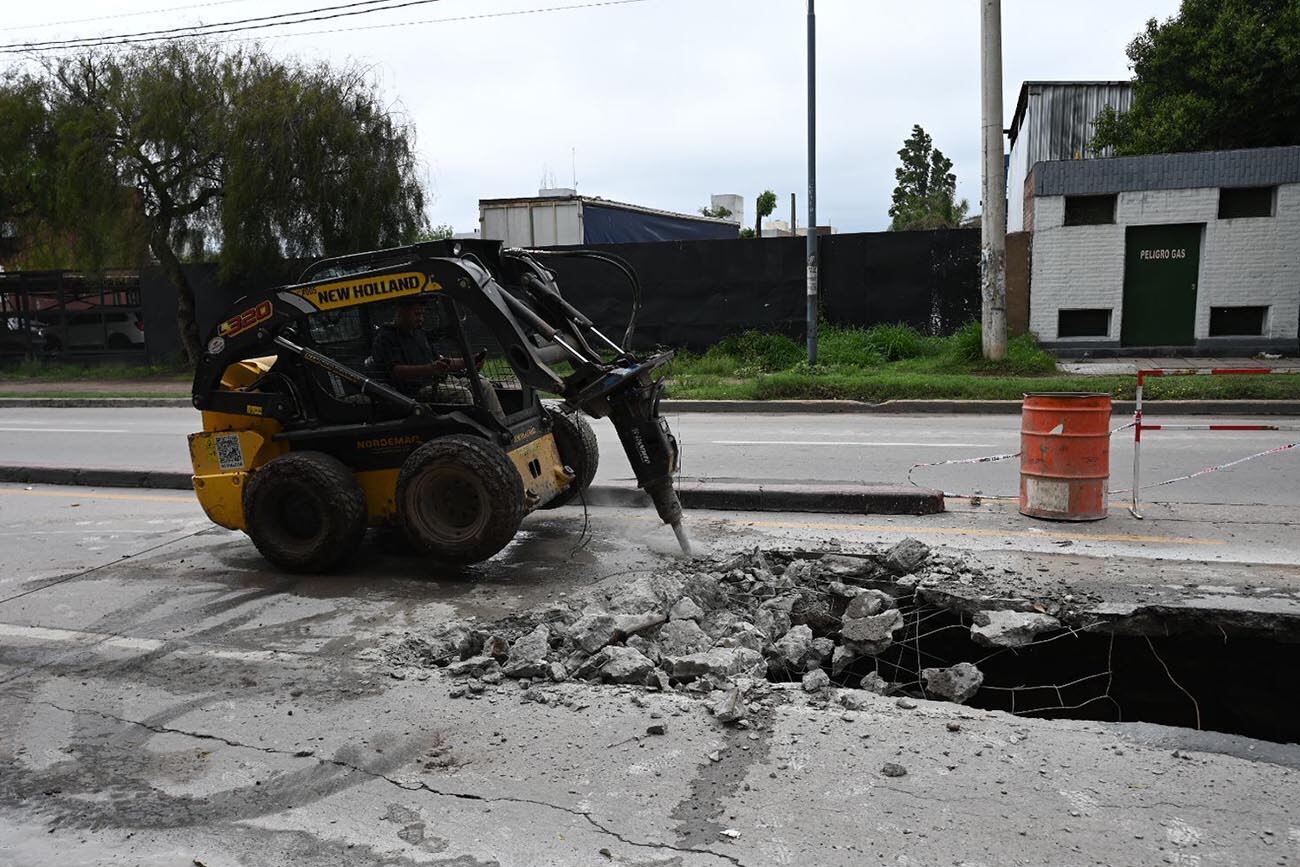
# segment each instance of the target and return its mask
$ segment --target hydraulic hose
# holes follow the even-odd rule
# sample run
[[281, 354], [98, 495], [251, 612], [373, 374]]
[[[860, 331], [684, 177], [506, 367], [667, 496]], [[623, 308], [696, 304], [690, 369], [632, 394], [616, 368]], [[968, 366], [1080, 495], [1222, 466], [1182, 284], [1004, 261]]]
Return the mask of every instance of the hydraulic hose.
[[620, 270], [627, 279], [632, 289], [632, 309], [622, 342], [625, 351], [629, 350], [636, 327], [642, 301], [641, 287], [635, 271], [625, 259], [615, 255], [592, 250], [552, 250], [527, 249], [520, 251], [530, 256], [568, 258], [584, 258], [603, 262]]

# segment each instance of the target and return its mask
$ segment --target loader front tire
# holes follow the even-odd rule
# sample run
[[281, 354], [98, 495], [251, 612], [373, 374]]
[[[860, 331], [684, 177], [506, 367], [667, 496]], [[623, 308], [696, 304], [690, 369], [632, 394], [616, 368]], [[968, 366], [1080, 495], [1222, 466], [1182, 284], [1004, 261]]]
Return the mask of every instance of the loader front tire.
[[403, 464], [397, 481], [396, 498], [399, 520], [408, 539], [417, 548], [442, 561], [467, 564], [487, 560], [506, 546], [513, 538], [525, 513], [524, 487], [518, 471], [501, 448], [474, 436], [452, 435], [431, 440], [412, 452]]
[[250, 474], [243, 496], [245, 531], [266, 560], [287, 571], [306, 573], [330, 571], [358, 548], [366, 529], [368, 516], [366, 500], [351, 471], [337, 458], [321, 452], [301, 451], [278, 456]]
[[552, 430], [561, 462], [575, 472], [575, 477], [567, 489], [543, 505], [542, 509], [553, 509], [570, 503], [586, 490], [595, 477], [599, 461], [599, 448], [595, 433], [586, 419], [576, 414], [570, 414], [554, 408], [548, 408], [547, 412], [552, 424]]

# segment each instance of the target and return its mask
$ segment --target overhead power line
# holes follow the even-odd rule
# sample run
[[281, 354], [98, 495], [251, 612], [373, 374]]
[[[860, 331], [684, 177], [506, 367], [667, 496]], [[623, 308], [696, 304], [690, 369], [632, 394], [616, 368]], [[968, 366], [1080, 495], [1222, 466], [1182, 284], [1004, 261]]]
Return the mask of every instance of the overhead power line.
[[[441, 0], [405, 0], [389, 6], [378, 6], [392, 0], [352, 0], [352, 2], [304, 10], [218, 22], [142, 31], [132, 33], [34, 42], [12, 43], [1, 46], [5, 50], [14, 49], [29, 50], [36, 49], [88, 47], [102, 43], [121, 44], [153, 40], [146, 37], [165, 37], [181, 34], [185, 36], [201, 35], [207, 32], [232, 32], [224, 29], [212, 30], [216, 28], [251, 29], [356, 15], [436, 2]], [[335, 13], [330, 15], [316, 15], [324, 12]], [[298, 19], [293, 21], [282, 21], [287, 18]], [[298, 16], [312, 16], [307, 19]]]
[[[439, 0], [414, 0], [394, 5], [292, 20], [227, 27], [233, 21], [208, 26], [228, 28], [135, 38], [100, 37], [98, 42], [83, 40], [74, 45], [54, 45], [38, 48], [25, 44], [0, 45], [0, 54], [71, 50], [168, 41], [228, 34], [333, 19], [341, 17], [378, 12], [435, 2]], [[594, 0], [592, 2], [461, 16], [322, 29], [279, 34], [267, 34], [263, 37], [228, 38], [220, 41], [254, 41], [260, 38], [286, 38], [434, 24], [499, 18], [639, 4], [650, 0]]]
[[[279, 34], [271, 34], [266, 38], [291, 38], [303, 36], [323, 35], [415, 26], [429, 24], [449, 23], [547, 13], [627, 5], [646, 2], [650, 0], [596, 0], [592, 2], [560, 6], [546, 7], [462, 16], [344, 27]], [[255, 37], [248, 37], [230, 41], [252, 41]]]
[[37, 29], [133, 17], [137, 17], [183, 11], [201, 8], [221, 6], [239, 3], [253, 2], [253, 0], [212, 0], [206, 2], [187, 5], [132, 12], [128, 12], [51, 22], [14, 26], [7, 25], [5, 29], [11, 31]]

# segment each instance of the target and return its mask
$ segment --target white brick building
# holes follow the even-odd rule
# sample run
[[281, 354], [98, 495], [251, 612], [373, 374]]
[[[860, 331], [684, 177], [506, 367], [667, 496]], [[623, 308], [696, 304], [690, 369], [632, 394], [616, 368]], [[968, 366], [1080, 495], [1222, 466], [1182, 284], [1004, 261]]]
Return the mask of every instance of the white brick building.
[[1032, 233], [1029, 327], [1046, 346], [1062, 350], [1110, 352], [1135, 349], [1213, 354], [1266, 350], [1296, 352], [1300, 310], [1300, 147], [1037, 163], [1025, 185], [1024, 224]]

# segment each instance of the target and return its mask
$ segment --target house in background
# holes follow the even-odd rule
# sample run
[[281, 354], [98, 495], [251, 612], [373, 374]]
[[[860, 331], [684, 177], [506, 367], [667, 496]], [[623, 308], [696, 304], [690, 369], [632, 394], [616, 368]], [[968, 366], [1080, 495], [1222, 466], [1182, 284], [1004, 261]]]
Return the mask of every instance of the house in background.
[[574, 189], [541, 189], [537, 197], [479, 200], [481, 235], [484, 239], [504, 241], [507, 246], [520, 247], [692, 240], [735, 239], [739, 237], [743, 200], [738, 196], [713, 196], [712, 207], [723, 206], [732, 211], [732, 216], [724, 219], [665, 211], [588, 196], [579, 196]]
[[1242, 354], [1263, 351], [1297, 352], [1300, 317], [1300, 147], [1038, 162], [1025, 183], [1024, 225], [1029, 231], [1028, 327], [1047, 348], [1098, 355], [1124, 353]]
[[1022, 84], [1009, 131], [1010, 153], [1007, 166], [1008, 212], [1007, 232], [1017, 232], [1028, 228], [1024, 219], [1025, 183], [1033, 166], [1042, 161], [1089, 159], [1110, 156], [1109, 151], [1092, 149], [1093, 125], [1101, 111], [1108, 106], [1121, 113], [1128, 111], [1132, 103], [1132, 83], [1113, 81], [1062, 82], [1058, 81], [1027, 81]]

